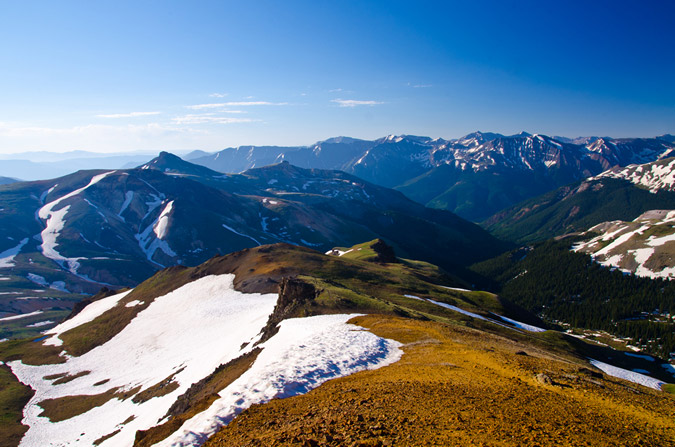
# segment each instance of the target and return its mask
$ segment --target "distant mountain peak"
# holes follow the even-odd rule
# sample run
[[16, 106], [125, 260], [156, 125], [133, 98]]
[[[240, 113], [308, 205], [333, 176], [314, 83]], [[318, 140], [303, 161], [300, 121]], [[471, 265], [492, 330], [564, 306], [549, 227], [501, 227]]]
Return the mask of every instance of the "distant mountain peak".
[[194, 175], [211, 177], [216, 176], [220, 176], [221, 174], [206, 167], [188, 162], [173, 154], [165, 151], [162, 151], [157, 157], [144, 164], [137, 167], [137, 169], [150, 169], [160, 171], [168, 174], [183, 175]]

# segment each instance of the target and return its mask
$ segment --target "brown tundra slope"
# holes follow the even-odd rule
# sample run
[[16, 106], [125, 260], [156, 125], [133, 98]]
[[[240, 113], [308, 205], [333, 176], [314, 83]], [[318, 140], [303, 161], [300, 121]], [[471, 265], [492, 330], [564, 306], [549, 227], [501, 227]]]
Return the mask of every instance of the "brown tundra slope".
[[208, 441], [205, 446], [256, 446], [260, 445], [341, 446], [433, 445], [438, 446], [558, 446], [562, 445], [615, 446], [622, 445], [675, 446], [675, 400], [672, 395], [613, 378], [590, 369], [579, 359], [565, 354], [562, 350], [464, 327], [386, 316], [369, 315], [351, 320], [378, 335], [404, 342], [404, 355], [399, 362], [379, 370], [363, 372], [329, 382], [307, 394], [251, 407]]

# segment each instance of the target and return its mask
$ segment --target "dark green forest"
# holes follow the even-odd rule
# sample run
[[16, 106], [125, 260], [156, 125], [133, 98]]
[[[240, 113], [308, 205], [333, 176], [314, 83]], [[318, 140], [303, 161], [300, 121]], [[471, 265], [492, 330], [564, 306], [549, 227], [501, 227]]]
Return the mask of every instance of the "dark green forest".
[[535, 313], [546, 320], [570, 323], [573, 327], [606, 331], [617, 336], [632, 338], [645, 346], [648, 352], [667, 359], [670, 353], [675, 351], [675, 323], [652, 313], [673, 315], [675, 311], [675, 281], [642, 278], [606, 268], [592, 261], [590, 255], [569, 251], [575, 239], [565, 238], [561, 240], [551, 240], [504, 254], [498, 257], [472, 266], [472, 270], [485, 278], [483, 286], [499, 293], [503, 297]]

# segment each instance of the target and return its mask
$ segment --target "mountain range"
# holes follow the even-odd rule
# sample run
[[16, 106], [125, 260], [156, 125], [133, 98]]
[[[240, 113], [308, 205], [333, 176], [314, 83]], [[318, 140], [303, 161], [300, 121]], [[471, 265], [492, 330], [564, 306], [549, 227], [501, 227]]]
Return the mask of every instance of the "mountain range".
[[[617, 445], [635, 437], [637, 445], [666, 445], [675, 435], [672, 401], [675, 351], [675, 257], [675, 161], [671, 136], [652, 139], [566, 138], [521, 133], [513, 136], [477, 133], [452, 141], [409, 136], [389, 137], [373, 142], [339, 137], [308, 148], [236, 148], [212, 155], [194, 152], [187, 157], [245, 167], [238, 173], [224, 173], [165, 152], [133, 168], [85, 170], [54, 179], [0, 184], [0, 446], [77, 445], [351, 445], [490, 444], [499, 438], [518, 445]], [[457, 209], [477, 220], [497, 210], [479, 226], [441, 207]], [[324, 163], [321, 168], [294, 165]]]
[[4, 294], [0, 298], [0, 309], [5, 315], [59, 309], [66, 314], [73, 301], [62, 301], [68, 293], [93, 294], [101, 288], [133, 287], [161, 268], [177, 265], [195, 266], [220, 253], [227, 253], [268, 243], [286, 242], [326, 251], [335, 246], [347, 246], [377, 237], [385, 238], [401, 255], [433, 262], [455, 275], [457, 284], [467, 284], [465, 268], [472, 263], [492, 257], [509, 248], [510, 244], [499, 241], [477, 226], [447, 211], [427, 208], [408, 199], [399, 192], [369, 183], [343, 172], [300, 168], [285, 162], [232, 175], [225, 175], [185, 161], [167, 152], [135, 169], [107, 171], [81, 171], [55, 180], [15, 183], [0, 187], [0, 255]]
[[329, 139], [310, 146], [294, 147], [260, 146], [243, 146], [225, 149], [214, 154], [197, 153], [188, 157], [189, 161], [225, 173], [236, 173], [252, 168], [285, 161], [300, 167], [342, 170], [376, 184], [400, 190], [412, 199], [431, 207], [449, 210], [471, 221], [482, 221], [497, 212], [524, 200], [600, 173], [612, 167], [654, 161], [675, 154], [675, 145], [671, 134], [653, 138], [625, 138], [593, 137], [572, 139], [525, 133], [509, 136], [493, 133], [475, 132], [459, 139], [449, 140], [407, 135], [386, 137], [371, 141], [342, 137]]

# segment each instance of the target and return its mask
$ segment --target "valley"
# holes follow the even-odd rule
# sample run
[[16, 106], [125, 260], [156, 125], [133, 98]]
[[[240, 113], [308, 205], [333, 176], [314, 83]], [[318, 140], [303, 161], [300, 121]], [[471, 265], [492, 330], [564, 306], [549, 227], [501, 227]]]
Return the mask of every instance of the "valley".
[[[638, 444], [665, 445], [675, 432], [672, 412], [675, 294], [670, 278], [672, 222], [671, 159], [648, 161], [662, 153], [641, 150], [645, 164], [612, 169], [501, 209], [480, 226], [446, 210], [426, 207], [397, 191], [340, 171], [297, 167], [287, 161], [228, 175], [165, 152], [134, 169], [82, 171], [52, 180], [0, 185], [0, 225], [8, 236], [0, 251], [0, 357], [3, 386], [3, 446], [68, 445], [388, 445], [494, 445], [494, 439], [509, 439], [508, 445], [615, 444], [628, 436]], [[527, 134], [490, 142], [513, 146], [522, 140], [551, 144], [553, 140]], [[346, 139], [334, 142], [363, 150], [366, 143]], [[400, 145], [407, 136], [380, 142]], [[417, 137], [413, 146], [430, 142]], [[486, 185], [479, 175], [470, 181]]]

